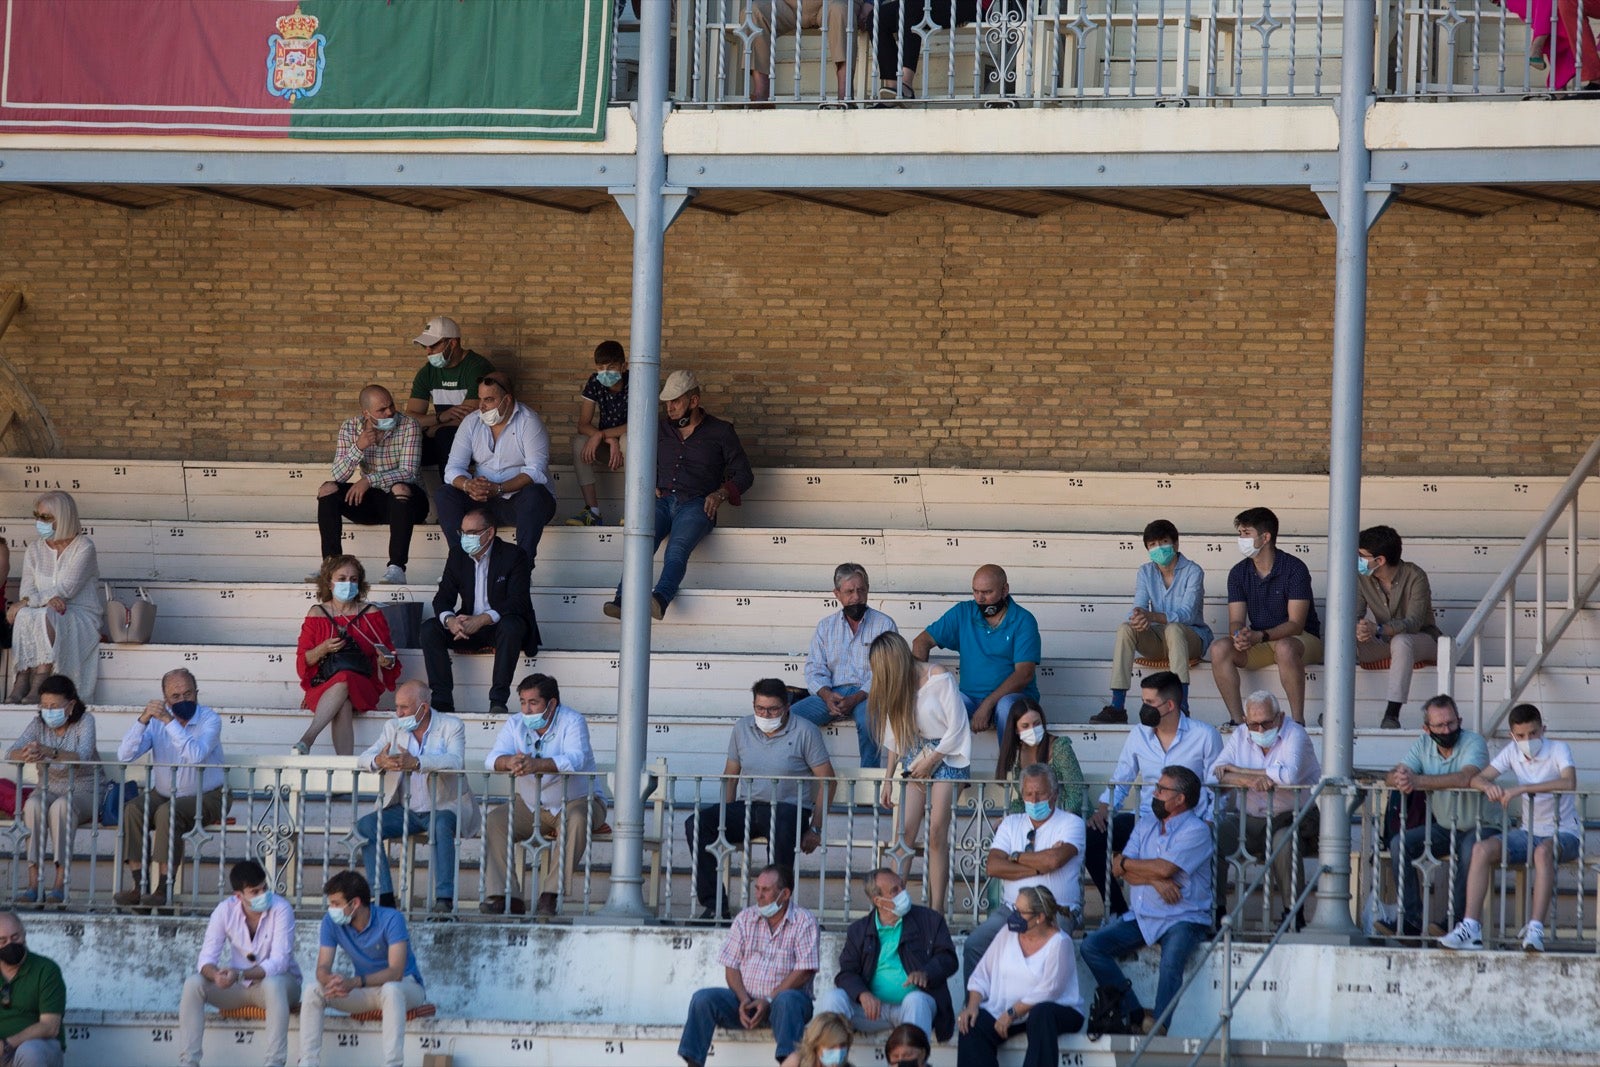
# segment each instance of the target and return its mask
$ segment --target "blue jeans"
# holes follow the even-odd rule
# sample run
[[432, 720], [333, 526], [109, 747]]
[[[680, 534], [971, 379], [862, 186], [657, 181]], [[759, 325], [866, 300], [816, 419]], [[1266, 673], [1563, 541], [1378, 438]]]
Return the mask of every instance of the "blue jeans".
[[[457, 816], [454, 811], [438, 811], [431, 814], [414, 812], [402, 804], [393, 804], [382, 809], [382, 839], [392, 839], [427, 832], [430, 838], [436, 898], [454, 898], [455, 859]], [[392, 893], [393, 889], [387, 856], [382, 854], [378, 834], [378, 814], [371, 812], [357, 821], [356, 830], [365, 840], [362, 850], [369, 884], [375, 893]]]
[[[881, 751], [872, 733], [866, 701], [862, 701], [853, 710], [857, 733], [861, 768], [873, 769], [882, 767]], [[827, 705], [820, 697], [813, 695], [794, 703], [789, 710], [821, 728], [832, 721]], [[860, 692], [860, 686], [845, 684], [830, 687], [839, 696], [850, 696]]]
[[[696, 1065], [704, 1065], [717, 1027], [740, 1028], [738, 998], [730, 988], [701, 988], [693, 994], [678, 1051], [680, 1057]], [[814, 1011], [810, 995], [797, 990], [789, 990], [779, 994], [772, 1000], [767, 1024], [773, 1029], [776, 1040], [776, 1059], [781, 1061], [793, 1051]]]
[[[1009, 717], [1014, 706], [1027, 696], [1023, 693], [1013, 693], [1000, 698], [995, 707], [994, 727], [998, 736], [1003, 737]], [[962, 698], [970, 718], [984, 698], [975, 698], [963, 692]]]
[[[698, 543], [715, 528], [715, 522], [704, 513], [704, 498], [684, 498], [668, 495], [656, 498], [655, 519], [655, 547], [659, 548], [663, 539], [668, 542], [663, 558], [662, 570], [653, 590], [655, 596], [664, 604], [669, 604], [676, 595], [683, 580], [690, 555]], [[623, 588], [619, 582], [615, 598], [620, 602]]]
[[[1129, 981], [1117, 962], [1118, 957], [1145, 946], [1146, 942], [1136, 920], [1114, 922], [1089, 934], [1082, 943], [1080, 952], [1084, 961], [1094, 975], [1099, 987], [1121, 992], [1125, 1014], [1131, 1015], [1142, 1007]], [[1179, 922], [1170, 927], [1158, 940], [1161, 950], [1154, 1015], [1159, 1019], [1182, 985], [1186, 965], [1195, 947], [1209, 936], [1209, 927], [1197, 923]]]

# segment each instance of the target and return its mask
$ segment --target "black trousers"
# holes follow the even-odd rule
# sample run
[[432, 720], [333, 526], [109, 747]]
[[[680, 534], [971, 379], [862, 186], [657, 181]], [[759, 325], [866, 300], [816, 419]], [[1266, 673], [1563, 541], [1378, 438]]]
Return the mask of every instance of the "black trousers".
[[1107, 830], [1099, 830], [1089, 827], [1086, 832], [1084, 865], [1111, 913], [1120, 914], [1127, 912], [1128, 908], [1120, 882], [1110, 877], [1108, 866], [1109, 855], [1123, 850], [1137, 822], [1137, 816], [1132, 812], [1117, 812], [1112, 817]]
[[427, 494], [420, 484], [410, 484], [411, 497], [402, 499], [388, 490], [369, 488], [358, 505], [348, 504], [344, 498], [350, 483], [337, 483], [336, 492], [318, 498], [318, 525], [320, 534], [322, 558], [343, 554], [342, 542], [343, 520], [347, 519], [359, 525], [388, 525], [390, 529], [388, 562], [403, 569], [408, 565], [409, 553], [414, 527], [425, 520], [429, 505]]
[[1034, 1005], [1021, 1024], [1012, 1023], [1006, 1039], [1002, 1039], [995, 1030], [995, 1018], [986, 1010], [981, 1008], [969, 1033], [959, 1035], [957, 1067], [998, 1067], [998, 1050], [1003, 1043], [1021, 1032], [1026, 1033], [1027, 1045], [1022, 1067], [1054, 1067], [1058, 1062], [1058, 1044], [1060, 1035], [1075, 1033], [1084, 1027], [1084, 1016], [1076, 1010], [1059, 1004], [1047, 1002]]
[[528, 635], [528, 621], [516, 616], [502, 616], [500, 622], [486, 626], [466, 640], [456, 640], [435, 615], [423, 623], [420, 636], [433, 709], [454, 715], [452, 652], [467, 653], [489, 648], [495, 649], [489, 700], [490, 705], [508, 706], [510, 687]]
[[[698, 901], [705, 908], [715, 907], [718, 887], [718, 861], [708, 847], [717, 840], [720, 825], [728, 842], [735, 845], [743, 845], [748, 837], [768, 837], [773, 862], [792, 868], [796, 846], [803, 827], [809, 825], [811, 811], [792, 803], [747, 802], [736, 800], [725, 805], [715, 804], [702, 805], [685, 823], [686, 838], [695, 858], [695, 888]], [[725, 908], [729, 899], [724, 891], [723, 898]]]
[[915, 71], [918, 67], [923, 39], [913, 28], [921, 24], [925, 13], [931, 14], [929, 21], [934, 25], [944, 28], [975, 22], [978, 17], [978, 0], [886, 0], [878, 5], [878, 36], [876, 49], [881, 79], [897, 83], [902, 67]]

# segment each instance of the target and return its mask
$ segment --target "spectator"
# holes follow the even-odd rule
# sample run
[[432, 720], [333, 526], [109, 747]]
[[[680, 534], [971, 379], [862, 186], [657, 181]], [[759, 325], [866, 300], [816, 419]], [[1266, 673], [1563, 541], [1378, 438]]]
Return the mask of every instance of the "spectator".
[[1126, 701], [1135, 655], [1158, 660], [1164, 658], [1182, 685], [1181, 710], [1189, 711], [1189, 661], [1199, 659], [1214, 637], [1204, 618], [1204, 570], [1178, 550], [1179, 536], [1175, 525], [1163, 518], [1146, 525], [1142, 538], [1150, 559], [1138, 569], [1133, 606], [1127, 619], [1119, 625], [1114, 642], [1110, 684], [1111, 702], [1088, 721], [1099, 724], [1127, 724]]
[[[321, 923], [315, 981], [305, 986], [301, 1002], [300, 1067], [320, 1067], [325, 1007], [350, 1014], [382, 1010], [382, 1051], [384, 1067], [402, 1067], [407, 1011], [424, 1003], [424, 986], [410, 942], [405, 918], [400, 911], [372, 903], [369, 884], [358, 872], [346, 870], [333, 875], [323, 887], [329, 907]], [[337, 950], [343, 950], [355, 973], [353, 977], [332, 971]]]
[[871, 678], [868, 649], [879, 634], [898, 631], [894, 619], [867, 605], [869, 583], [865, 569], [857, 563], [839, 564], [834, 573], [834, 593], [841, 610], [826, 616], [817, 624], [806, 663], [806, 679], [811, 695], [793, 703], [792, 712], [820, 727], [853, 719], [856, 726], [861, 769], [882, 767], [882, 758], [868, 712], [867, 701]]
[[838, 1013], [818, 1012], [806, 1026], [796, 1050], [781, 1062], [782, 1067], [849, 1067], [849, 1055], [853, 1036], [848, 1020]]
[[[1583, 830], [1575, 799], [1576, 775], [1571, 749], [1564, 741], [1548, 739], [1539, 709], [1525, 702], [1510, 709], [1508, 723], [1512, 739], [1470, 783], [1493, 803], [1502, 804], [1521, 796], [1521, 825], [1500, 835], [1497, 827], [1473, 846], [1467, 882], [1467, 896], [1462, 918], [1438, 944], [1452, 950], [1482, 950], [1481, 918], [1492, 876], [1503, 855], [1507, 867], [1523, 868], [1532, 852], [1533, 881], [1531, 918], [1518, 934], [1524, 951], [1544, 952], [1544, 921], [1552, 902], [1557, 864], [1580, 859]], [[1516, 783], [1508, 786], [1499, 784], [1503, 776]]]
[[[1217, 729], [1180, 713], [1181, 685], [1173, 672], [1155, 672], [1142, 678], [1140, 724], [1132, 729], [1124, 743], [1108, 788], [1101, 794], [1097, 808], [1087, 823], [1086, 862], [1091, 877], [1113, 916], [1128, 911], [1122, 887], [1108, 876], [1108, 854], [1121, 851], [1136, 826], [1136, 815], [1120, 810], [1134, 784], [1140, 785], [1140, 816], [1150, 813], [1153, 789], [1168, 764], [1182, 765], [1203, 779], [1222, 750], [1222, 741]], [[1199, 812], [1201, 818], [1210, 818], [1210, 796], [1203, 792]]]
[[847, 27], [853, 0], [759, 0], [750, 6], [752, 17], [758, 29], [751, 41], [750, 99], [757, 102], [770, 100], [771, 46], [770, 29], [791, 39], [797, 28], [814, 29], [821, 27], [826, 6], [827, 30], [827, 58], [832, 60], [836, 84], [837, 101], [842, 103], [849, 97], [847, 62], [850, 55], [850, 45], [847, 41]]
[[[1207, 781], [1238, 792], [1239, 811], [1222, 815], [1217, 822], [1218, 831], [1216, 884], [1219, 899], [1242, 835], [1247, 857], [1264, 862], [1269, 848], [1280, 849], [1273, 861], [1273, 878], [1288, 907], [1299, 898], [1302, 880], [1301, 861], [1315, 854], [1319, 840], [1319, 812], [1315, 806], [1307, 807], [1310, 789], [1321, 779], [1320, 763], [1305, 728], [1284, 716], [1272, 694], [1263, 690], [1252, 693], [1246, 700], [1244, 729], [1233, 731], [1209, 769]], [[1298, 851], [1284, 844], [1297, 812], [1306, 809], [1297, 829]], [[1296, 931], [1304, 927], [1304, 915], [1297, 909], [1293, 924]]]
[[[695, 891], [702, 910], [700, 920], [730, 917], [728, 898], [720, 880], [717, 855], [710, 848], [721, 837], [733, 845], [745, 844], [748, 838], [767, 837], [776, 865], [791, 870], [796, 846], [808, 855], [820, 844], [834, 773], [822, 736], [815, 726], [790, 714], [787, 688], [780, 679], [761, 679], [752, 686], [753, 714], [737, 720], [730, 735], [720, 802], [700, 806], [685, 822], [686, 837], [695, 861]], [[773, 779], [814, 776], [816, 783], [812, 807], [805, 807], [805, 789], [800, 782]], [[742, 775], [745, 799], [737, 799]]]
[[1075, 815], [1083, 812], [1084, 779], [1070, 737], [1049, 734], [1043, 709], [1037, 701], [1025, 699], [1017, 703], [1002, 735], [995, 774], [996, 779], [1013, 781], [1018, 791], [1008, 802], [1008, 813], [1017, 813], [1024, 810], [1020, 789], [1023, 769], [1037, 763], [1048, 764], [1054, 772], [1059, 786], [1055, 802], [1057, 808]]
[[1480, 824], [1480, 799], [1470, 788], [1481, 770], [1490, 765], [1484, 736], [1464, 729], [1455, 703], [1451, 696], [1440, 694], [1424, 704], [1424, 735], [1418, 738], [1404, 758], [1387, 774], [1387, 783], [1407, 797], [1415, 790], [1430, 793], [1427, 822], [1414, 828], [1402, 829], [1388, 842], [1402, 899], [1398, 926], [1378, 925], [1385, 935], [1420, 936], [1424, 928], [1424, 907], [1421, 885], [1422, 869], [1448, 865], [1454, 869], [1440, 871], [1451, 893], [1450, 910], [1443, 926], [1448, 929], [1464, 916], [1471, 861], [1475, 843], [1491, 832]]
[[318, 522], [323, 560], [342, 554], [343, 520], [347, 518], [360, 525], [389, 525], [388, 563], [382, 579], [385, 584], [405, 584], [413, 528], [427, 517], [429, 500], [418, 476], [423, 436], [415, 419], [396, 413], [392, 395], [381, 385], [369, 385], [360, 392], [361, 413], [345, 421], [339, 429], [330, 480], [318, 487]]
[[972, 730], [985, 731], [993, 724], [1003, 733], [1012, 708], [1023, 698], [1040, 699], [1034, 675], [1042, 652], [1039, 628], [1033, 615], [1012, 600], [1005, 571], [997, 565], [987, 564], [979, 568], [972, 581], [973, 599], [953, 606], [916, 638], [912, 646], [916, 659], [926, 661], [934, 646], [959, 652], [960, 689], [970, 715]]
[[366, 599], [369, 589], [362, 563], [351, 555], [326, 557], [316, 579], [317, 600], [304, 617], [296, 652], [296, 668], [304, 694], [302, 706], [313, 713], [313, 719], [292, 750], [297, 754], [306, 755], [323, 730], [330, 727], [336, 755], [354, 754], [354, 713], [374, 710], [385, 692], [392, 691], [401, 671], [384, 614]]
[[[163, 872], [177, 869], [184, 862], [185, 838], [198, 822], [210, 826], [222, 821], [225, 778], [220, 716], [210, 707], [198, 704], [197, 680], [186, 668], [177, 668], [164, 674], [161, 684], [163, 697], [149, 702], [120, 742], [117, 757], [120, 762], [130, 763], [150, 751], [152, 765], [144, 793], [125, 802], [120, 817], [128, 888], [114, 894], [114, 903], [123, 906], [159, 907], [168, 903], [169, 881]], [[142, 869], [150, 872], [148, 892], [140, 891]], [[147, 847], [149, 867], [142, 867]]]
[[44, 765], [39, 788], [31, 793], [22, 807], [22, 819], [27, 831], [28, 888], [18, 899], [32, 904], [41, 901], [41, 867], [46, 841], [53, 841], [53, 888], [43, 894], [45, 903], [65, 903], [65, 869], [70, 861], [75, 828], [88, 824], [95, 814], [98, 795], [97, 767], [73, 765], [98, 761], [95, 717], [86, 710], [71, 679], [63, 675], [51, 675], [42, 682], [39, 714], [29, 721], [6, 755], [8, 760]]
[[[682, 583], [690, 555], [698, 543], [715, 528], [720, 507], [726, 502], [738, 506], [753, 484], [754, 475], [734, 425], [707, 413], [702, 406], [701, 386], [693, 371], [682, 370], [670, 374], [659, 396], [666, 406], [666, 414], [659, 420], [656, 483], [655, 546], [667, 540], [662, 569], [652, 595], [652, 618], [661, 619]], [[620, 618], [621, 586], [619, 582], [615, 596], [602, 608], [608, 617]]]
[[902, 877], [886, 866], [866, 873], [860, 885], [874, 910], [849, 925], [833, 989], [818, 1002], [818, 1013], [836, 1013], [857, 1031], [879, 1032], [908, 1022], [947, 1041], [954, 1030], [954, 1014], [947, 982], [959, 966], [951, 934], [940, 911], [914, 904]]
[[0, 1061], [11, 1067], [62, 1067], [67, 1039], [61, 1020], [66, 1006], [66, 988], [60, 968], [53, 960], [29, 950], [21, 921], [14, 912], [0, 912], [0, 983], [6, 994], [0, 996]]
[[1032, 886], [1045, 886], [1058, 909], [1052, 915], [1056, 925], [1069, 936], [1081, 922], [1082, 906], [1081, 876], [1085, 837], [1084, 819], [1054, 806], [1059, 784], [1048, 764], [1032, 764], [1023, 771], [1022, 791], [1025, 811], [1005, 817], [997, 827], [987, 853], [985, 875], [1001, 881], [1004, 907], [994, 909], [988, 919], [969, 934], [963, 948], [964, 974], [970, 979], [1024, 890]]
[[627, 449], [628, 375], [624, 348], [618, 341], [608, 340], [597, 345], [594, 354], [595, 372], [585, 382], [580, 395], [580, 410], [576, 433], [572, 440], [572, 451], [575, 473], [586, 508], [567, 521], [568, 526], [592, 526], [605, 524], [597, 498], [595, 465], [605, 456], [606, 469], [615, 472], [622, 469]]
[[1242, 722], [1239, 670], [1259, 670], [1276, 663], [1294, 721], [1304, 726], [1305, 666], [1322, 662], [1321, 628], [1313, 599], [1310, 572], [1304, 562], [1278, 548], [1278, 519], [1270, 509], [1257, 506], [1235, 516], [1239, 551], [1245, 558], [1233, 567], [1228, 578], [1229, 636], [1215, 640], [1209, 649], [1214, 678], [1233, 725]]
[[[535, 673], [524, 678], [518, 686], [521, 713], [508, 717], [484, 763], [487, 770], [514, 775], [516, 788], [511, 807], [497, 806], [489, 815], [484, 851], [486, 895], [482, 910], [485, 914], [524, 914], [526, 902], [510, 892], [509, 861], [513, 840], [520, 842], [533, 836], [536, 825], [540, 839], [553, 845], [540, 854], [540, 894], [535, 911], [539, 916], [555, 916], [561, 891], [569, 885], [591, 835], [605, 822], [606, 805], [585, 716], [561, 702], [558, 682], [554, 677]], [[561, 851], [561, 865], [557, 867], [556, 848]]]
[[[913, 84], [922, 48], [922, 33], [916, 28], [925, 24], [947, 29], [977, 21], [994, 0], [880, 0], [876, 5], [876, 26], [872, 31], [876, 44], [877, 63], [882, 84], [879, 94], [879, 101], [914, 99]], [[865, 7], [862, 14], [871, 28], [871, 7]]]
[[434, 709], [451, 715], [456, 712], [451, 654], [494, 649], [489, 701], [490, 714], [506, 714], [511, 682], [521, 655], [535, 656], [541, 639], [530, 597], [530, 560], [513, 546], [499, 539], [492, 514], [485, 508], [474, 508], [463, 517], [459, 548], [452, 544], [439, 587], [432, 603], [434, 617], [426, 619], [421, 627], [420, 640]]
[[440, 527], [449, 545], [458, 545], [464, 516], [471, 510], [486, 510], [499, 522], [515, 526], [518, 549], [526, 556], [531, 570], [535, 566], [538, 544], [556, 509], [548, 472], [549, 437], [538, 415], [515, 399], [509, 377], [496, 370], [478, 384], [479, 409], [464, 420], [452, 446], [443, 484], [434, 501]]
[[[904, 807], [900, 821], [905, 863], [914, 855], [924, 813], [928, 811], [929, 825], [926, 849], [928, 898], [935, 911], [943, 912], [948, 888], [950, 853], [950, 827], [955, 801], [956, 783], [970, 779], [971, 734], [965, 710], [953, 676], [939, 666], [919, 663], [899, 632], [885, 632], [874, 639], [868, 653], [873, 682], [869, 702], [872, 730], [889, 756], [881, 793], [881, 805], [893, 809], [897, 792]], [[902, 782], [899, 791], [894, 787], [897, 765]]]
[[1129, 1033], [1139, 1030], [1145, 1012], [1117, 961], [1122, 956], [1147, 945], [1161, 945], [1154, 1013], [1159, 1024], [1183, 982], [1186, 964], [1195, 946], [1209, 936], [1212, 922], [1214, 850], [1211, 827], [1195, 811], [1203, 793], [1200, 776], [1184, 765], [1165, 767], [1147, 812], [1143, 812], [1125, 850], [1113, 858], [1112, 873], [1132, 886], [1130, 912], [1086, 936], [1081, 952], [1099, 987], [1097, 997], [1116, 998]]
[[451, 913], [455, 900], [456, 838], [474, 836], [478, 829], [479, 809], [464, 774], [465, 728], [460, 718], [434, 710], [429, 704], [427, 684], [411, 678], [397, 689], [395, 717], [385, 721], [381, 735], [358, 759], [361, 770], [395, 773], [382, 810], [361, 816], [355, 830], [364, 839], [363, 856], [370, 886], [375, 881], [382, 907], [397, 906], [388, 861], [381, 840], [426, 833], [432, 849], [431, 865], [434, 889], [433, 913]]
[[816, 917], [793, 902], [794, 879], [790, 867], [776, 863], [762, 869], [755, 880], [755, 904], [740, 911], [718, 956], [725, 969], [726, 987], [703, 988], [694, 992], [677, 1054], [691, 1067], [704, 1067], [716, 1028], [738, 1025], [748, 1030], [770, 1025], [776, 1037], [776, 1058], [781, 1061], [793, 1052], [813, 1011], [811, 992], [820, 957], [820, 932]]
[[890, 1033], [885, 1046], [885, 1058], [890, 1067], [927, 1067], [932, 1051], [927, 1032], [912, 1024], [901, 1024]]
[[26, 547], [18, 600], [7, 609], [7, 619], [12, 625], [12, 660], [16, 675], [7, 701], [11, 703], [38, 703], [43, 682], [50, 675], [59, 673], [75, 679], [86, 700], [92, 698], [98, 676], [98, 647], [104, 613], [95, 543], [81, 529], [76, 501], [65, 492], [47, 492], [37, 497], [33, 505], [36, 539]]
[[416, 373], [404, 411], [423, 429], [421, 460], [422, 465], [437, 468], [442, 476], [459, 426], [467, 416], [478, 410], [478, 382], [495, 369], [486, 358], [462, 346], [458, 324], [447, 316], [434, 316], [413, 341], [427, 352], [427, 361]]
[[1357, 586], [1366, 610], [1356, 624], [1357, 658], [1363, 664], [1389, 659], [1386, 709], [1380, 726], [1385, 729], [1400, 729], [1399, 711], [1408, 698], [1414, 663], [1435, 658], [1440, 630], [1434, 625], [1430, 586], [1426, 572], [1413, 563], [1401, 560], [1402, 539], [1391, 526], [1374, 526], [1359, 534]]
[[216, 906], [208, 922], [196, 970], [185, 980], [180, 1003], [179, 1067], [200, 1067], [208, 1003], [226, 1011], [248, 1006], [260, 1009], [265, 1013], [264, 1067], [282, 1067], [287, 1061], [291, 1005], [300, 1001], [302, 976], [295, 958], [295, 918], [292, 903], [271, 891], [265, 869], [252, 859], [233, 864], [228, 876], [233, 892]]
[[998, 1067], [998, 1048], [1014, 1035], [1012, 1029], [1020, 1025], [1028, 1038], [1023, 1067], [1053, 1067], [1058, 1061], [1059, 1036], [1078, 1032], [1084, 1025], [1084, 1005], [1079, 988], [1076, 956], [1070, 936], [1058, 929], [1054, 919], [1061, 905], [1045, 885], [1030, 885], [1016, 896], [1014, 909], [968, 979], [966, 1005], [959, 1018], [958, 1067]]
[[[1548, 88], [1559, 91], [1568, 88], [1575, 74], [1581, 73], [1581, 91], [1591, 92], [1600, 89], [1600, 55], [1591, 23], [1592, 18], [1600, 18], [1600, 5], [1590, 0], [1537, 0], [1505, 0], [1505, 9], [1528, 22], [1530, 36], [1528, 66], [1535, 70], [1550, 70], [1545, 80]], [[1556, 44], [1552, 54], [1550, 46], [1550, 29], [1552, 25], [1552, 6], [1560, 19], [1555, 32]]]

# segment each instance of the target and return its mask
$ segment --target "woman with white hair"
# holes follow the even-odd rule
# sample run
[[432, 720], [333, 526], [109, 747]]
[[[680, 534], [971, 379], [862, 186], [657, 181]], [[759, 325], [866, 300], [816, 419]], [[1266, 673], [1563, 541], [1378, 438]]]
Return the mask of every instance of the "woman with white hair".
[[75, 500], [65, 492], [46, 492], [35, 499], [33, 514], [37, 536], [26, 549], [21, 577], [19, 601], [7, 608], [7, 620], [13, 624], [13, 659], [16, 675], [8, 700], [13, 703], [38, 703], [45, 678], [57, 673], [73, 678], [84, 701], [91, 700], [98, 676], [98, 649], [103, 611], [96, 551], [92, 540], [82, 532]]

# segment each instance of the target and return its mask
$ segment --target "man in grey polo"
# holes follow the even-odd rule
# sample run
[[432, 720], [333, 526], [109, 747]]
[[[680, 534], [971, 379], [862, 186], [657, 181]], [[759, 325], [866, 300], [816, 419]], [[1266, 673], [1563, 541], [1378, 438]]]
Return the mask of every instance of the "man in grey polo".
[[[796, 847], [809, 854], [820, 844], [823, 821], [832, 792], [834, 773], [822, 735], [815, 725], [791, 713], [787, 687], [781, 680], [768, 678], [753, 684], [753, 714], [735, 722], [728, 746], [721, 801], [700, 806], [685, 824], [686, 837], [695, 858], [695, 889], [702, 908], [701, 919], [730, 918], [734, 910], [720, 881], [717, 854], [710, 848], [721, 837], [736, 846], [758, 838], [768, 838], [772, 862], [792, 869]], [[738, 799], [741, 776], [744, 780], [744, 800]], [[814, 785], [792, 779], [815, 778]]]

